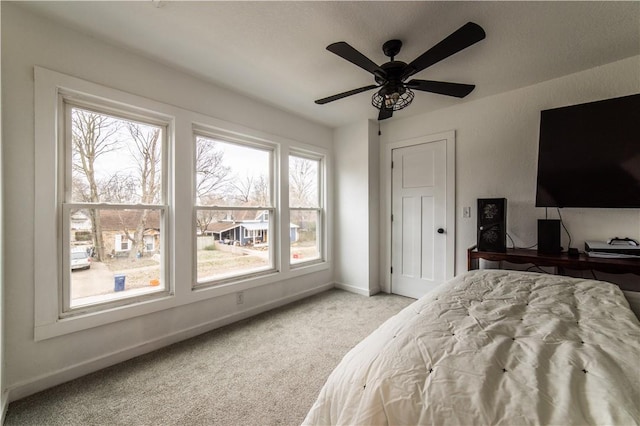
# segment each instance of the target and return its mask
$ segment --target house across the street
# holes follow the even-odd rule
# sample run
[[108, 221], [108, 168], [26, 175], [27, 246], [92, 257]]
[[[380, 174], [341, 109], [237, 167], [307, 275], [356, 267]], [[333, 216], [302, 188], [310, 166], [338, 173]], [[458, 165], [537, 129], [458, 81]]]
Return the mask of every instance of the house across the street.
[[[212, 236], [217, 240], [227, 244], [242, 245], [240, 246], [265, 244], [269, 241], [268, 230], [269, 221], [268, 216], [268, 211], [262, 211], [253, 219], [244, 219], [252, 212], [235, 212], [233, 218], [226, 218], [219, 221], [213, 222], [207, 226], [204, 235], [208, 236]], [[290, 241], [294, 242], [298, 240], [298, 226], [294, 224], [290, 224]]]
[[[109, 253], [117, 256], [127, 256], [133, 248], [133, 242], [128, 236], [133, 236], [140, 220], [142, 214], [142, 210], [117, 210], [105, 209], [100, 211], [100, 217], [105, 253]], [[160, 213], [156, 210], [149, 210], [144, 224], [143, 239], [143, 254], [152, 254], [159, 253], [160, 245]]]

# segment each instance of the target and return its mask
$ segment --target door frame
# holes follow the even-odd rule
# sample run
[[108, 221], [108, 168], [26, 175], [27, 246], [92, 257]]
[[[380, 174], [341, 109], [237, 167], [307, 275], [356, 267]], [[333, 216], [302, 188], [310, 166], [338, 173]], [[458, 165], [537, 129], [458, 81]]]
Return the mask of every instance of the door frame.
[[382, 151], [381, 160], [381, 180], [382, 184], [381, 211], [381, 228], [384, 244], [381, 245], [383, 249], [380, 275], [383, 279], [382, 287], [385, 292], [392, 293], [391, 263], [392, 259], [391, 245], [392, 233], [391, 219], [392, 203], [392, 175], [391, 171], [392, 151], [395, 149], [445, 140], [446, 144], [446, 237], [446, 262], [445, 279], [453, 279], [455, 272], [455, 243], [456, 239], [455, 228], [456, 221], [455, 188], [455, 129], [435, 134], [416, 137], [386, 144]]

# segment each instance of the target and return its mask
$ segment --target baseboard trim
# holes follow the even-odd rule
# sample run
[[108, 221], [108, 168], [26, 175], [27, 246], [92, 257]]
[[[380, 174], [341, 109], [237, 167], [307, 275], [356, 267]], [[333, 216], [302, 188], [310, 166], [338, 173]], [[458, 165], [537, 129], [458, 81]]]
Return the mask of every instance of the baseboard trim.
[[187, 328], [180, 331], [144, 342], [140, 344], [112, 352], [108, 354], [71, 366], [25, 381], [17, 383], [9, 387], [3, 400], [3, 418], [9, 403], [52, 387], [153, 351], [233, 323], [314, 295], [334, 288], [335, 284], [331, 282], [250, 308], [244, 311], [238, 312]]
[[347, 291], [365, 296], [370, 297], [368, 296], [372, 296], [370, 289], [365, 289], [351, 285], [336, 282], [335, 284], [335, 288], [341, 289]]
[[3, 425], [5, 420], [8, 407], [9, 403], [8, 397], [9, 395], [7, 391], [2, 391], [0, 394], [0, 425]]

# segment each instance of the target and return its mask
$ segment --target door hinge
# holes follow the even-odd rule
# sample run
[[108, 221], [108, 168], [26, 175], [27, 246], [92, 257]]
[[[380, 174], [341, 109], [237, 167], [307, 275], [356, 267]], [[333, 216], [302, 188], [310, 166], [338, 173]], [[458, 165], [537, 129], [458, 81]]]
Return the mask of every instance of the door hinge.
[[393, 274], [393, 267], [390, 268], [390, 273]]
[[392, 160], [391, 165], [391, 169], [395, 168], [394, 167], [394, 163]]
[[391, 218], [392, 223], [394, 220], [394, 216], [392, 213]]

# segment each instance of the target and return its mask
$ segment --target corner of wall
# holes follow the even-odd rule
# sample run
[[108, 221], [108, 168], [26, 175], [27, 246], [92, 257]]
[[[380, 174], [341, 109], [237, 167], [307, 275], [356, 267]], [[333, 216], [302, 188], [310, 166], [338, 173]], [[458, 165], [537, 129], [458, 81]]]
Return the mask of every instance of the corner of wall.
[[[5, 417], [8, 406], [8, 394], [5, 390], [5, 386], [4, 373], [5, 369], [4, 342], [4, 329], [5, 325], [4, 316], [4, 258], [3, 254], [4, 244], [4, 233], [3, 235], [4, 222], [2, 213], [4, 209], [3, 202], [4, 198], [3, 189], [3, 182], [2, 178], [3, 172], [2, 164], [3, 158], [2, 153], [3, 149], [2, 138], [2, 119], [0, 114], [0, 411], [0, 424], [4, 424]], [[2, 18], [2, 2], [0, 2], [0, 27]], [[0, 81], [2, 81], [1, 74], [1, 46], [0, 49]], [[0, 87], [0, 105], [2, 105], [2, 92]], [[0, 47], [1, 45], [1, 32], [0, 34]]]
[[334, 276], [338, 287], [361, 294], [370, 295], [380, 291], [379, 273], [378, 269], [379, 259], [378, 247], [379, 233], [379, 138], [377, 134], [377, 122], [373, 120], [363, 120], [334, 129], [335, 183], [335, 215], [334, 238], [336, 263]]
[[9, 402], [8, 392], [3, 390], [0, 395], [0, 424], [4, 424], [5, 419], [8, 408], [8, 400]]
[[369, 219], [369, 293], [371, 296], [381, 291], [380, 271], [379, 266], [381, 257], [380, 248], [380, 223], [381, 219], [379, 206], [380, 204], [380, 148], [379, 123], [375, 120], [369, 120], [368, 125], [368, 175], [369, 195], [368, 199]]

